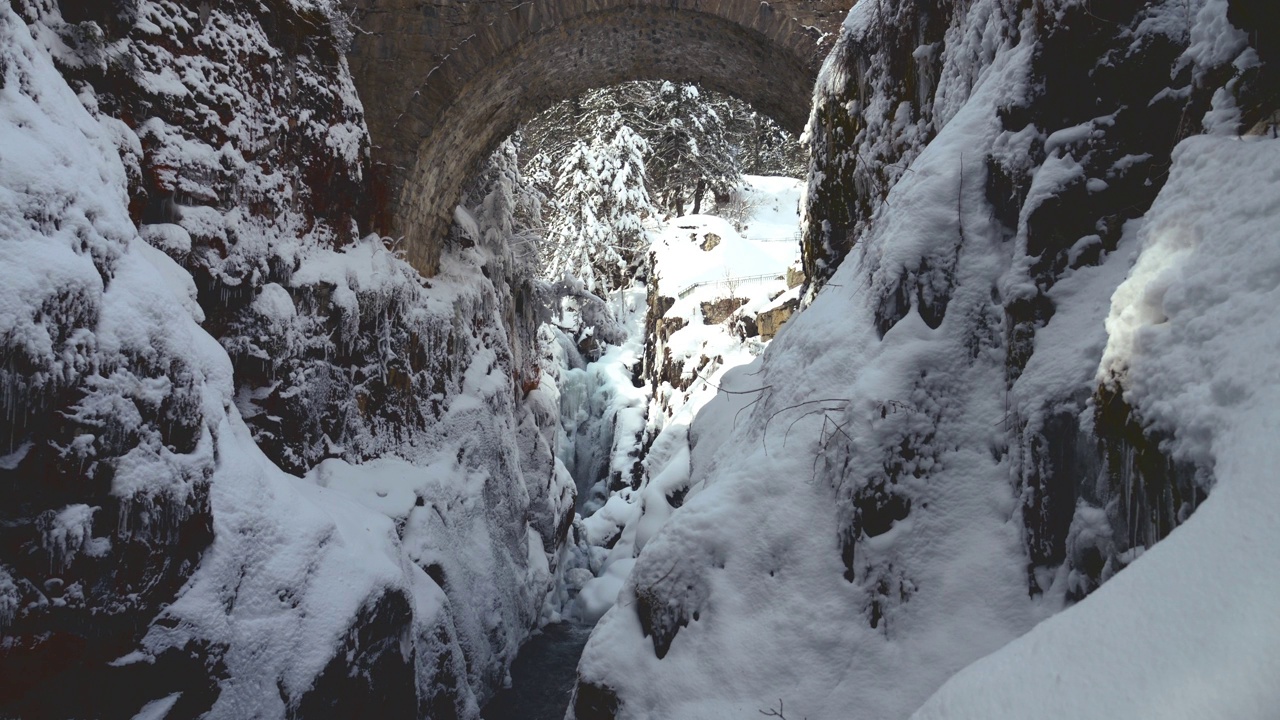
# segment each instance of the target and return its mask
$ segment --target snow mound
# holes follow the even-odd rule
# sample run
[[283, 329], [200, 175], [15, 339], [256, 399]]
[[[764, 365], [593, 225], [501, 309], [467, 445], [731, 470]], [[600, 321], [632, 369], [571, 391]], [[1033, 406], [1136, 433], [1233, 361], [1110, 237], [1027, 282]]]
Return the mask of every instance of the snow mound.
[[781, 279], [787, 266], [798, 260], [799, 247], [797, 237], [799, 218], [797, 206], [802, 181], [787, 178], [746, 175], [744, 188], [721, 214], [737, 215], [741, 233], [725, 216], [708, 214], [683, 216], [666, 221], [655, 234], [652, 247], [655, 255], [659, 292], [673, 298], [697, 284], [709, 285], [723, 293], [724, 281], [736, 278], [753, 278], [740, 284], [744, 293], [753, 290], [746, 285], [759, 282], [754, 276], [775, 274]]
[[[624, 699], [625, 717], [741, 718], [784, 703], [788, 717], [843, 718], [853, 706], [865, 717], [904, 717], [953, 672], [1011, 640], [1057, 608], [1054, 602], [1028, 602], [1022, 552], [1004, 461], [993, 452], [1003, 413], [1002, 398], [986, 390], [1004, 385], [1001, 356], [963, 351], [969, 330], [964, 320], [986, 312], [992, 286], [1006, 269], [994, 256], [1000, 246], [979, 245], [959, 254], [955, 295], [942, 326], [931, 328], [913, 308], [880, 340], [875, 327], [875, 299], [866, 286], [897, 279], [906, 254], [958, 241], [956, 207], [961, 152], [992, 143], [998, 130], [989, 120], [1007, 92], [1020, 87], [1030, 47], [1006, 48], [967, 103], [890, 194], [887, 206], [921, 209], [940, 204], [947, 210], [889, 215], [868, 241], [868, 256], [903, 257], [892, 262], [846, 262], [809, 308], [794, 317], [757, 364], [728, 371], [716, 384], [725, 390], [704, 405], [687, 431], [692, 445], [688, 498], [644, 547], [614, 609], [602, 619], [585, 649], [579, 672], [582, 683], [609, 687]], [[840, 547], [856, 503], [871, 497], [911, 500], [909, 517], [867, 529], [854, 554]], [[965, 231], [975, 237], [990, 231], [978, 183], [964, 184]], [[882, 448], [911, 447], [915, 459], [897, 464]]]
[[1280, 626], [1273, 609], [1280, 592], [1280, 557], [1265, 549], [1280, 547], [1280, 451], [1274, 441], [1280, 431], [1280, 320], [1275, 313], [1280, 291], [1280, 141], [1196, 137], [1179, 144], [1170, 177], [1140, 229], [1131, 228], [1141, 248], [1135, 265], [1113, 296], [1100, 377], [1121, 382], [1125, 399], [1173, 437], [1169, 451], [1213, 466], [1216, 484], [1211, 495], [1187, 522], [1079, 604], [1050, 619], [995, 654], [971, 665], [942, 687], [913, 717], [924, 719], [1014, 717], [1271, 718], [1280, 704]]

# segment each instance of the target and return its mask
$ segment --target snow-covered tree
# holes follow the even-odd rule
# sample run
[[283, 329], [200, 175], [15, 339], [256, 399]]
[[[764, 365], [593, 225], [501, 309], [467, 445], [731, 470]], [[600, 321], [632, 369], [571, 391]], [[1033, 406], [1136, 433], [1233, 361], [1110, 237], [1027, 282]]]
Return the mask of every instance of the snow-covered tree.
[[729, 97], [723, 105], [726, 117], [726, 130], [744, 174], [802, 178], [806, 168], [807, 157], [797, 138], [779, 125], [771, 118], [756, 111], [746, 104]]
[[740, 101], [687, 84], [641, 81], [593, 90], [551, 108], [522, 129], [522, 176], [546, 198], [545, 273], [552, 281], [567, 273], [580, 277], [595, 291], [613, 288], [640, 272], [648, 254], [641, 221], [658, 204], [666, 213], [683, 214], [689, 203], [697, 214], [712, 197], [717, 204], [729, 202], [732, 191], [740, 185], [744, 163], [756, 173], [775, 174], [798, 165], [799, 147], [784, 130]]
[[645, 157], [650, 150], [647, 141], [626, 124], [621, 124], [619, 115], [615, 115], [613, 120], [619, 124], [609, 143], [605, 157], [610, 192], [607, 198], [607, 215], [619, 252], [627, 264], [628, 276], [635, 276], [648, 259], [648, 239], [643, 224], [644, 218], [655, 213], [647, 187]]
[[642, 223], [644, 217], [653, 211], [646, 186], [644, 157], [648, 150], [647, 142], [616, 114], [601, 122], [610, 126], [612, 131], [591, 143], [581, 140], [575, 142], [560, 165], [554, 192], [558, 209], [547, 229], [546, 245], [548, 254], [545, 271], [549, 278], [556, 279], [567, 273], [583, 280], [591, 291], [602, 293], [622, 285], [641, 268], [647, 255], [647, 236]]
[[615, 114], [650, 144], [648, 187], [666, 211], [680, 213], [690, 201], [698, 212], [710, 192], [722, 200], [740, 181], [741, 173], [796, 175], [802, 167], [802, 152], [794, 138], [767, 117], [759, 114], [744, 102], [725, 95], [705, 91], [694, 85], [651, 81], [637, 81], [591, 91], [558, 104], [524, 127], [527, 153], [522, 156], [525, 172], [549, 196], [553, 196], [556, 169], [577, 138], [595, 142], [612, 133], [612, 125], [605, 120]]
[[592, 291], [603, 290], [607, 284], [601, 279], [622, 271], [626, 263], [614, 247], [609, 229], [601, 217], [607, 187], [600, 156], [594, 147], [582, 141], [576, 141], [561, 164], [555, 186], [555, 194], [558, 211], [548, 229], [546, 242], [549, 253], [545, 267], [547, 276], [554, 279], [566, 274], [581, 278]]
[[741, 183], [741, 170], [737, 155], [726, 131], [723, 108], [719, 109], [694, 85], [665, 82], [660, 85], [647, 119], [653, 129], [650, 134], [653, 152], [650, 162], [650, 182], [659, 196], [663, 209], [683, 215], [686, 199], [692, 199], [694, 213], [699, 213], [704, 196], [709, 192], [719, 197], [726, 196]]
[[483, 239], [491, 248], [507, 242], [518, 259], [531, 263], [537, 259], [540, 233], [543, 228], [542, 210], [545, 198], [535, 185], [522, 174], [518, 157], [522, 138], [519, 133], [503, 141], [486, 162], [478, 176], [467, 189], [463, 204], [473, 209]]

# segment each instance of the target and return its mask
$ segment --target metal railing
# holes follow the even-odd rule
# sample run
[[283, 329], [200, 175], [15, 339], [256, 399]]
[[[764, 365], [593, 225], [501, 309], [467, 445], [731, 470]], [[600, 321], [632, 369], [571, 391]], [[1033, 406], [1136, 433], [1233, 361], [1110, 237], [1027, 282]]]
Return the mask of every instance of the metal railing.
[[731, 285], [735, 286], [742, 283], [762, 282], [772, 280], [780, 280], [785, 282], [786, 274], [772, 273], [733, 277], [717, 280], [711, 280], [696, 282], [682, 289], [678, 294], [678, 299], [684, 299], [695, 290], [702, 287], [712, 286], [727, 287]]

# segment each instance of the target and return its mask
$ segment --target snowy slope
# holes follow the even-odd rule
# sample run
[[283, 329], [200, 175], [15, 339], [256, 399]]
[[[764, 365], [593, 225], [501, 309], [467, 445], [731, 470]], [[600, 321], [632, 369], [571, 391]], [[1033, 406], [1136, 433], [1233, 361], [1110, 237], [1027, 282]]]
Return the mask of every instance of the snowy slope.
[[[572, 515], [572, 487], [553, 455], [557, 413], [532, 354], [534, 291], [502, 228], [503, 188], [482, 181], [472, 190], [479, 234], [451, 246], [429, 285], [378, 237], [356, 235], [366, 136], [326, 3], [224, 3], [213, 9], [144, 1], [119, 18], [114, 7], [70, 8], [99, 21], [65, 22], [52, 2], [0, 3], [0, 342], [2, 515], [6, 536], [0, 568], [0, 715], [128, 717], [139, 711], [213, 717], [354, 716], [363, 713], [475, 717], [536, 622]], [[332, 60], [317, 64], [274, 46], [285, 41]], [[304, 479], [278, 466], [304, 469], [332, 458]], [[397, 451], [366, 469], [357, 461]], [[287, 84], [273, 71], [287, 65]]]
[[[93, 574], [75, 557], [80, 551], [108, 563], [144, 543], [170, 554], [169, 563], [190, 572], [191, 526], [212, 520], [218, 541], [197, 578], [217, 577], [223, 582], [203, 583], [210, 593], [190, 592], [168, 610], [173, 618], [187, 610], [207, 623], [231, 623], [229, 630], [208, 632], [228, 647], [221, 660], [234, 676], [220, 702], [241, 708], [214, 714], [242, 716], [246, 706], [283, 716], [237, 688], [247, 677], [268, 686], [276, 704], [285, 702], [274, 680], [282, 677], [287, 693], [301, 693], [334, 652], [338, 638], [366, 598], [385, 584], [408, 588], [410, 567], [400, 562], [391, 525], [340, 508], [296, 478], [285, 475], [261, 455], [232, 405], [232, 366], [223, 348], [196, 323], [202, 318], [191, 277], [167, 256], [144, 243], [127, 214], [125, 169], [107, 130], [118, 128], [109, 120], [92, 117], [31, 37], [25, 24], [6, 7], [0, 20], [7, 56], [0, 143], [6, 149], [0, 171], [0, 222], [4, 223], [3, 276], [24, 284], [4, 283], [5, 336], [36, 339], [47, 294], [65, 293], [70, 285], [84, 300], [79, 343], [88, 350], [77, 364], [86, 392], [74, 411], [81, 429], [77, 451], [112, 467], [110, 493], [124, 508], [116, 512], [108, 498], [85, 497], [99, 506], [72, 505], [60, 512], [58, 572], [74, 582], [80, 573]], [[147, 612], [147, 606], [133, 608], [154, 590], [143, 588], [103, 612], [92, 607], [98, 590], [87, 583], [79, 599], [57, 605], [100, 613]], [[72, 508], [104, 513], [103, 506], [118, 514], [119, 528], [68, 525]], [[41, 611], [24, 577], [23, 593], [5, 615], [6, 624]], [[172, 407], [170, 396], [181, 393], [185, 417], [170, 416], [169, 427], [153, 421], [152, 406]], [[194, 447], [182, 452], [171, 432], [174, 421], [196, 423]], [[115, 695], [122, 707], [98, 706], [98, 712], [127, 712], [130, 698], [163, 691], [163, 684]], [[121, 563], [115, 582], [129, 590], [129, 578], [142, 569], [137, 555]], [[36, 207], [62, 209], [43, 226], [26, 222]], [[112, 665], [121, 669], [153, 657], [135, 652]], [[114, 438], [135, 438], [120, 457], [112, 457]], [[21, 452], [5, 469], [23, 470]], [[36, 697], [36, 709], [58, 700]], [[162, 588], [163, 575], [147, 581]], [[53, 329], [63, 318], [47, 316]], [[177, 631], [191, 638], [189, 625]]]
[[[657, 293], [675, 301], [662, 315], [669, 323], [678, 318], [685, 324], [661, 340], [662, 352], [670, 353], [665, 362], [688, 365], [684, 372], [688, 380], [701, 358], [718, 358], [750, 346], [757, 355], [764, 345], [743, 339], [731, 326], [737, 318], [751, 318], [772, 306], [787, 289], [787, 270], [798, 265], [798, 249], [795, 241], [799, 218], [793, 210], [781, 214], [773, 209], [795, 199], [800, 181], [783, 178], [749, 177], [748, 191], [758, 204], [748, 205], [747, 227], [762, 216], [771, 234], [760, 237], [737, 231], [732, 223], [715, 215], [692, 215], [669, 220], [657, 232], [652, 243]], [[707, 321], [702, 305], [730, 300], [738, 307], [729, 323]], [[682, 403], [673, 400], [673, 410]], [[776, 193], [765, 190], [772, 186]]]
[[[1263, 616], [1276, 585], [1256, 552], [1274, 542], [1262, 439], [1275, 423], [1265, 412], [1276, 331], [1261, 314], [1276, 291], [1272, 254], [1242, 249], [1274, 234], [1274, 193], [1243, 190], [1275, 182], [1271, 146], [1213, 139], [1187, 140], [1165, 172], [1173, 142], [1189, 133], [1188, 112], [1214, 132], [1235, 132], [1260, 90], [1247, 84], [1258, 58], [1226, 17], [1227, 3], [1161, 3], [1106, 11], [1073, 2], [1036, 4], [1043, 16], [995, 1], [961, 4], [859, 3], [823, 75], [810, 128], [816, 163], [806, 194], [810, 302], [755, 364], [730, 372], [689, 429], [689, 495], [641, 551], [614, 608], [601, 620], [582, 656], [574, 714], [579, 718], [737, 718], [772, 712], [795, 718], [903, 718], [915, 712], [949, 677], [1083, 597], [1084, 602], [963, 673], [921, 712], [928, 717], [1266, 716], [1274, 702], [1275, 625]], [[1196, 231], [1223, 238], [1200, 251], [1187, 248]], [[1212, 691], [1220, 666], [1237, 674]]]
[[[741, 222], [743, 235], [750, 239], [782, 242], [794, 245], [797, 239], [801, 196], [804, 183], [788, 177], [745, 175], [742, 187], [735, 196], [734, 201], [742, 203], [743, 209]], [[734, 215], [734, 208], [731, 204], [729, 211]]]
[[[954, 204], [950, 201], [938, 211], [894, 215], [871, 241], [884, 252], [881, 269], [846, 263], [808, 309], [791, 320], [757, 366], [727, 374], [723, 387], [740, 395], [720, 395], [703, 409], [691, 428], [693, 487], [686, 502], [641, 554], [616, 608], [602, 620], [583, 654], [580, 677], [612, 688], [624, 701], [622, 717], [737, 718], [784, 703], [789, 717], [836, 718], [857, 707], [862, 717], [904, 717], [950, 674], [1019, 635], [1057, 607], [1053, 602], [1028, 602], [1018, 527], [1010, 519], [1015, 507], [999, 447], [1003, 400], [986, 389], [1003, 381], [1003, 358], [989, 347], [972, 354], [964, 350], [970, 327], [960, 320], [988, 312], [991, 285], [1008, 269], [997, 244], [982, 242], [960, 254], [956, 285], [974, 290], [956, 295], [941, 328], [929, 328], [913, 310], [880, 341], [875, 331], [872, 282], [899, 274], [888, 253], [910, 252], [888, 239], [926, 241], [958, 236]], [[887, 202], [921, 209], [957, 193], [960, 151], [993, 140], [992, 109], [1023, 77], [1026, 49], [1005, 53], [939, 141], [927, 149]], [[842, 520], [854, 511], [855, 493], [878, 484], [892, 495], [911, 498], [911, 515], [860, 544], [849, 568], [842, 560]], [[981, 238], [988, 220], [978, 210], [964, 217], [968, 234]], [[912, 447], [915, 459], [896, 461], [879, 448]], [[967, 185], [975, 209], [980, 207], [981, 185]]]
[[[392, 596], [413, 609], [393, 621], [392, 634], [400, 643], [395, 659], [412, 669], [415, 656], [430, 664], [439, 655], [460, 663], [435, 636], [448, 600], [418, 566], [407, 561], [391, 518], [280, 471], [264, 457], [233, 410], [219, 430], [221, 463], [212, 483], [215, 542], [187, 590], [166, 610], [143, 644], [152, 654], [193, 642], [211, 642], [226, 648], [217, 656], [225, 674], [208, 717], [283, 716], [302, 699], [342, 645], [350, 626]], [[362, 663], [373, 666], [381, 649], [376, 645], [353, 648]], [[399, 689], [400, 703], [415, 704], [412, 685]], [[130, 661], [150, 661], [151, 655], [137, 654]]]
[[[649, 291], [675, 300], [662, 315], [662, 321], [679, 327], [663, 339], [645, 334], [643, 297], [634, 291], [619, 293], [628, 339], [583, 369], [569, 370], [560, 383], [566, 392], [593, 391], [591, 402], [573, 401], [575, 408], [593, 408], [593, 427], [608, 426], [612, 432], [603, 448], [599, 437], [578, 439], [579, 447], [610, 459], [608, 469], [578, 480], [599, 483], [583, 508], [585, 540], [593, 547], [591, 569], [596, 577], [581, 585], [571, 615], [594, 623], [615, 601], [637, 553], [662, 526], [689, 487], [688, 426], [699, 409], [714, 397], [719, 381], [728, 370], [753, 361], [768, 343], [755, 338], [744, 338], [732, 318], [715, 324], [703, 317], [701, 304], [733, 297], [744, 302], [739, 313], [751, 316], [786, 289], [785, 272], [795, 258], [799, 181], [790, 178], [749, 176], [743, 192], [751, 200], [744, 208], [724, 207], [726, 214], [739, 213], [739, 222], [767, 227], [772, 234], [762, 238], [744, 238], [727, 219], [714, 215], [691, 215], [668, 220], [653, 232], [652, 252], [656, 281]], [[662, 367], [682, 368], [678, 377], [650, 377], [642, 389], [634, 386], [635, 367], [645, 345], [662, 357]], [[567, 418], [565, 428], [578, 427], [586, 418]], [[633, 467], [642, 447], [644, 452], [637, 475]], [[732, 280], [749, 274], [750, 282]]]
[[1272, 549], [1280, 546], [1280, 453], [1274, 441], [1280, 431], [1280, 324], [1274, 311], [1280, 294], [1280, 140], [1205, 137], [1182, 142], [1169, 180], [1140, 229], [1131, 229], [1140, 248], [1134, 267], [1113, 294], [1100, 379], [1123, 385], [1126, 399], [1172, 436], [1171, 453], [1213, 466], [1216, 483], [1209, 498], [1183, 526], [1082, 602], [954, 677], [916, 714], [917, 718], [989, 718], [993, 717], [1272, 718], [1280, 702], [1280, 623], [1275, 614], [1275, 598], [1280, 595], [1280, 560]]
[[[781, 276], [784, 269], [798, 258], [796, 241], [799, 224], [798, 203], [802, 182], [790, 178], [746, 175], [743, 187], [732, 202], [717, 214], [691, 215], [670, 219], [661, 224], [653, 234], [652, 244], [658, 278], [658, 289], [664, 295], [675, 297], [695, 283], [718, 283], [730, 278], [775, 273]], [[708, 232], [719, 239], [707, 249], [703, 249]], [[736, 289], [746, 292], [755, 290], [744, 285]]]
[[[249, 707], [275, 717], [295, 711], [348, 713], [372, 706], [392, 714], [416, 712], [419, 707], [475, 718], [486, 695], [500, 684], [520, 645], [536, 623], [552, 578], [552, 566], [573, 495], [547, 444], [556, 415], [543, 394], [513, 395], [507, 338], [473, 337], [470, 347], [460, 344], [454, 356], [456, 387], [433, 399], [440, 409], [432, 430], [409, 438], [399, 453], [363, 465], [333, 458], [317, 465], [302, 481], [281, 471], [259, 450], [241, 423], [236, 425], [239, 448], [228, 449], [213, 484], [214, 543], [186, 590], [163, 614], [145, 641], [152, 653], [201, 641], [227, 649], [217, 655], [227, 670], [210, 717], [242, 717]], [[419, 320], [491, 317], [498, 302], [491, 284], [481, 281], [482, 249], [445, 254], [431, 294], [420, 292], [407, 302]], [[298, 282], [328, 282], [355, 303], [357, 294], [393, 286], [412, 271], [373, 238], [341, 252], [315, 252], [297, 272]], [[351, 667], [371, 669], [352, 675]]]

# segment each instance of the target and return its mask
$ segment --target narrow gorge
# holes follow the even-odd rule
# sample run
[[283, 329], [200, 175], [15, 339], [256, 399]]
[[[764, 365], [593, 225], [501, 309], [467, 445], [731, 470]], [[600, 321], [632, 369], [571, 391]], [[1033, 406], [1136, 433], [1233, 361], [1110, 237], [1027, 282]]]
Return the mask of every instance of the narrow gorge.
[[0, 0], [0, 718], [404, 718], [514, 720], [1025, 718], [1271, 718], [1279, 705], [1280, 394], [1280, 14], [1263, 0], [210, 0]]

